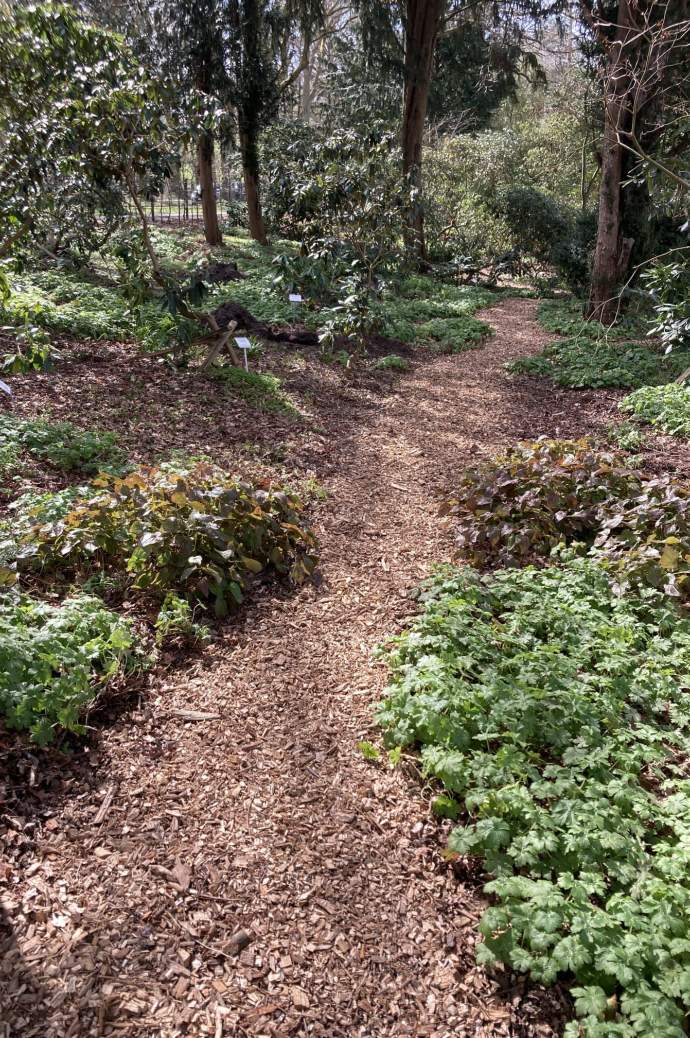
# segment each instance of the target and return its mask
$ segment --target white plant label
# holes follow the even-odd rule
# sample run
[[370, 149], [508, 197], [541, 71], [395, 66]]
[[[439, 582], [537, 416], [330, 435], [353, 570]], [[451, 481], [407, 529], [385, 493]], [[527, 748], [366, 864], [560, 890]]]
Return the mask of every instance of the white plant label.
[[295, 303], [302, 303], [302, 298], [301, 294], [291, 293], [288, 298], [290, 302]]
[[12, 391], [9, 385], [0, 379], [0, 390], [9, 396], [12, 396]]
[[248, 363], [248, 355], [247, 351], [252, 347], [249, 338], [240, 336], [241, 337], [235, 337], [235, 343], [243, 352], [244, 369], [248, 371], [249, 370]]

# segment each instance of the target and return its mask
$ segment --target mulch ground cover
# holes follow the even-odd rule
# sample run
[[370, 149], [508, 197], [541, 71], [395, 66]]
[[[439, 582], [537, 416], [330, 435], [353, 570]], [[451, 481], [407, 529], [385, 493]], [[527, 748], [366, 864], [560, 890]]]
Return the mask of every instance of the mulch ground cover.
[[[329, 498], [314, 506], [314, 522], [322, 547], [319, 583], [297, 591], [268, 587], [197, 654], [169, 654], [142, 683], [101, 705], [89, 737], [66, 753], [33, 750], [17, 739], [0, 735], [2, 988], [0, 1034], [19, 1038], [241, 1036], [345, 1038], [556, 1037], [571, 1010], [565, 989], [544, 990], [506, 971], [490, 975], [475, 966], [476, 923], [485, 905], [479, 868], [458, 872], [443, 858], [444, 824], [431, 818], [427, 789], [412, 759], [396, 769], [363, 759], [356, 743], [376, 738], [370, 709], [385, 688], [385, 668], [372, 659], [372, 650], [415, 610], [408, 590], [453, 551], [452, 536], [438, 516], [438, 503], [463, 467], [522, 438], [600, 434], [617, 417], [618, 392], [568, 392], [536, 379], [505, 374], [503, 361], [540, 350], [553, 337], [538, 327], [533, 300], [507, 299], [482, 315], [497, 331], [484, 347], [458, 356], [424, 356], [405, 377], [299, 362], [294, 354], [270, 354], [298, 414], [258, 411], [227, 391], [214, 376], [172, 371], [124, 345], [98, 345], [99, 363], [68, 357], [53, 373], [16, 378], [16, 410], [118, 431], [122, 446], [139, 461], [176, 449], [206, 453], [232, 470], [257, 471], [298, 482], [310, 476], [325, 486]], [[676, 448], [673, 467], [688, 474], [688, 453]], [[656, 440], [651, 457], [658, 466], [669, 460]]]

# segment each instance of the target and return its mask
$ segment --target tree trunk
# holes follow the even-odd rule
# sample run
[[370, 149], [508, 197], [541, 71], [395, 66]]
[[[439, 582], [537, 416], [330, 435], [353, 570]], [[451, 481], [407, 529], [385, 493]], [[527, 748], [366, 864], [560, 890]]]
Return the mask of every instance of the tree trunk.
[[256, 241], [263, 245], [267, 245], [267, 239], [261, 207], [260, 194], [258, 155], [256, 142], [247, 131], [240, 130], [239, 138], [248, 214], [250, 236]]
[[311, 122], [312, 102], [312, 69], [311, 65], [312, 57], [309, 51], [307, 53], [307, 62], [301, 76], [300, 118], [307, 124]]
[[404, 103], [402, 129], [403, 172], [413, 192], [413, 197], [408, 216], [407, 247], [420, 258], [424, 258], [425, 250], [421, 193], [422, 149], [435, 47], [439, 28], [443, 0], [407, 0], [406, 7], [407, 18], [406, 23], [404, 85]]
[[625, 145], [630, 134], [635, 87], [636, 48], [640, 38], [636, 28], [632, 0], [618, 0], [613, 40], [606, 41], [608, 54], [604, 77], [604, 129], [601, 158], [601, 173], [597, 235], [589, 299], [585, 313], [588, 318], [611, 324], [618, 317], [621, 306], [621, 292], [629, 273], [632, 255], [639, 258], [644, 250], [649, 233], [645, 220], [649, 207], [649, 196], [646, 187], [640, 188], [628, 182], [631, 167], [634, 163]]
[[197, 156], [205, 237], [208, 244], [212, 246], [222, 246], [222, 238], [218, 218], [213, 177], [212, 163], [213, 157], [213, 139], [210, 133], [203, 133], [198, 141]]
[[586, 310], [586, 317], [609, 324], [614, 321], [620, 308], [617, 296], [622, 274], [623, 244], [621, 237], [621, 184], [623, 168], [623, 148], [618, 139], [618, 132], [622, 115], [620, 103], [610, 97], [606, 102], [604, 134], [602, 149], [598, 225], [589, 300]]

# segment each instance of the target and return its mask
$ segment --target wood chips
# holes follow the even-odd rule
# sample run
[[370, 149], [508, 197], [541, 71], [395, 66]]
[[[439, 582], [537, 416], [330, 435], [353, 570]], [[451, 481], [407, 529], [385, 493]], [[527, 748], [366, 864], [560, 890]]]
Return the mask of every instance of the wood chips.
[[[403, 379], [337, 374], [322, 366], [307, 427], [267, 413], [260, 419], [213, 396], [213, 384], [201, 380], [203, 399], [191, 400], [184, 380], [113, 345], [100, 367], [76, 362], [55, 375], [16, 379], [19, 406], [35, 414], [48, 404], [63, 417], [78, 411], [112, 429], [119, 413], [124, 438], [139, 450], [201, 446], [241, 468], [251, 457], [246, 442], [260, 443], [252, 462], [320, 478], [330, 493], [315, 515], [322, 547], [321, 584], [294, 592], [267, 590], [225, 627], [221, 638], [195, 658], [171, 658], [153, 673], [138, 700], [114, 704], [88, 742], [70, 756], [28, 749], [25, 742], [0, 736], [1, 903], [4, 928], [0, 964], [0, 1037], [5, 1038], [236, 1036], [351, 1038], [442, 1038], [512, 1036], [555, 1038], [569, 1012], [567, 995], [558, 988], [547, 992], [504, 970], [490, 976], [475, 965], [476, 922], [484, 907], [481, 874], [456, 869], [443, 858], [445, 830], [428, 812], [430, 795], [411, 759], [395, 770], [363, 759], [356, 743], [377, 738], [371, 711], [385, 684], [385, 668], [371, 659], [374, 646], [401, 627], [414, 608], [407, 591], [452, 551], [451, 535], [437, 515], [439, 499], [464, 465], [520, 438], [545, 434], [573, 436], [602, 429], [614, 414], [618, 394], [565, 392], [531, 379], [506, 376], [503, 361], [539, 349], [548, 337], [535, 325], [533, 300], [507, 300], [484, 315], [499, 331], [484, 348], [459, 356], [424, 359]], [[308, 390], [311, 375], [293, 365], [289, 377], [296, 394]]]

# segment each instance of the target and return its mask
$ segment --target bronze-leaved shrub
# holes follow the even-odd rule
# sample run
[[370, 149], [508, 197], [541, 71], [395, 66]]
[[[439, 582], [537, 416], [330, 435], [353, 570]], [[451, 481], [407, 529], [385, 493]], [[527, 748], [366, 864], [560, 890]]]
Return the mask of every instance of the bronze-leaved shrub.
[[597, 450], [586, 440], [569, 441], [541, 439], [531, 443], [519, 443], [505, 454], [464, 471], [456, 492], [444, 507], [443, 512], [456, 520], [457, 538], [465, 557], [474, 565], [516, 565], [547, 556], [559, 542], [575, 540], [593, 540], [600, 526], [599, 511], [605, 501], [633, 496], [641, 485], [640, 475], [627, 467], [619, 454]]
[[543, 440], [519, 444], [501, 456], [465, 471], [455, 494], [442, 509], [453, 520], [463, 556], [475, 566], [510, 566], [545, 560], [557, 544], [579, 542], [600, 550], [616, 571], [621, 584], [644, 584], [664, 589], [669, 595], [685, 596], [690, 589], [690, 485], [667, 476], [649, 479], [627, 465], [625, 457], [615, 451], [599, 450], [587, 440]]
[[229, 605], [241, 602], [247, 585], [263, 572], [283, 573], [299, 584], [311, 574], [315, 565], [315, 537], [304, 523], [302, 502], [296, 495], [263, 483], [252, 484], [235, 479], [208, 463], [198, 463], [188, 469], [142, 467], [123, 478], [100, 475], [92, 484], [93, 494], [80, 500], [70, 512], [56, 522], [32, 527], [24, 537], [18, 559], [20, 569], [46, 569], [76, 577], [100, 571], [124, 575], [130, 587], [150, 591], [161, 597], [173, 589], [192, 599], [211, 600], [218, 615], [226, 615]]

